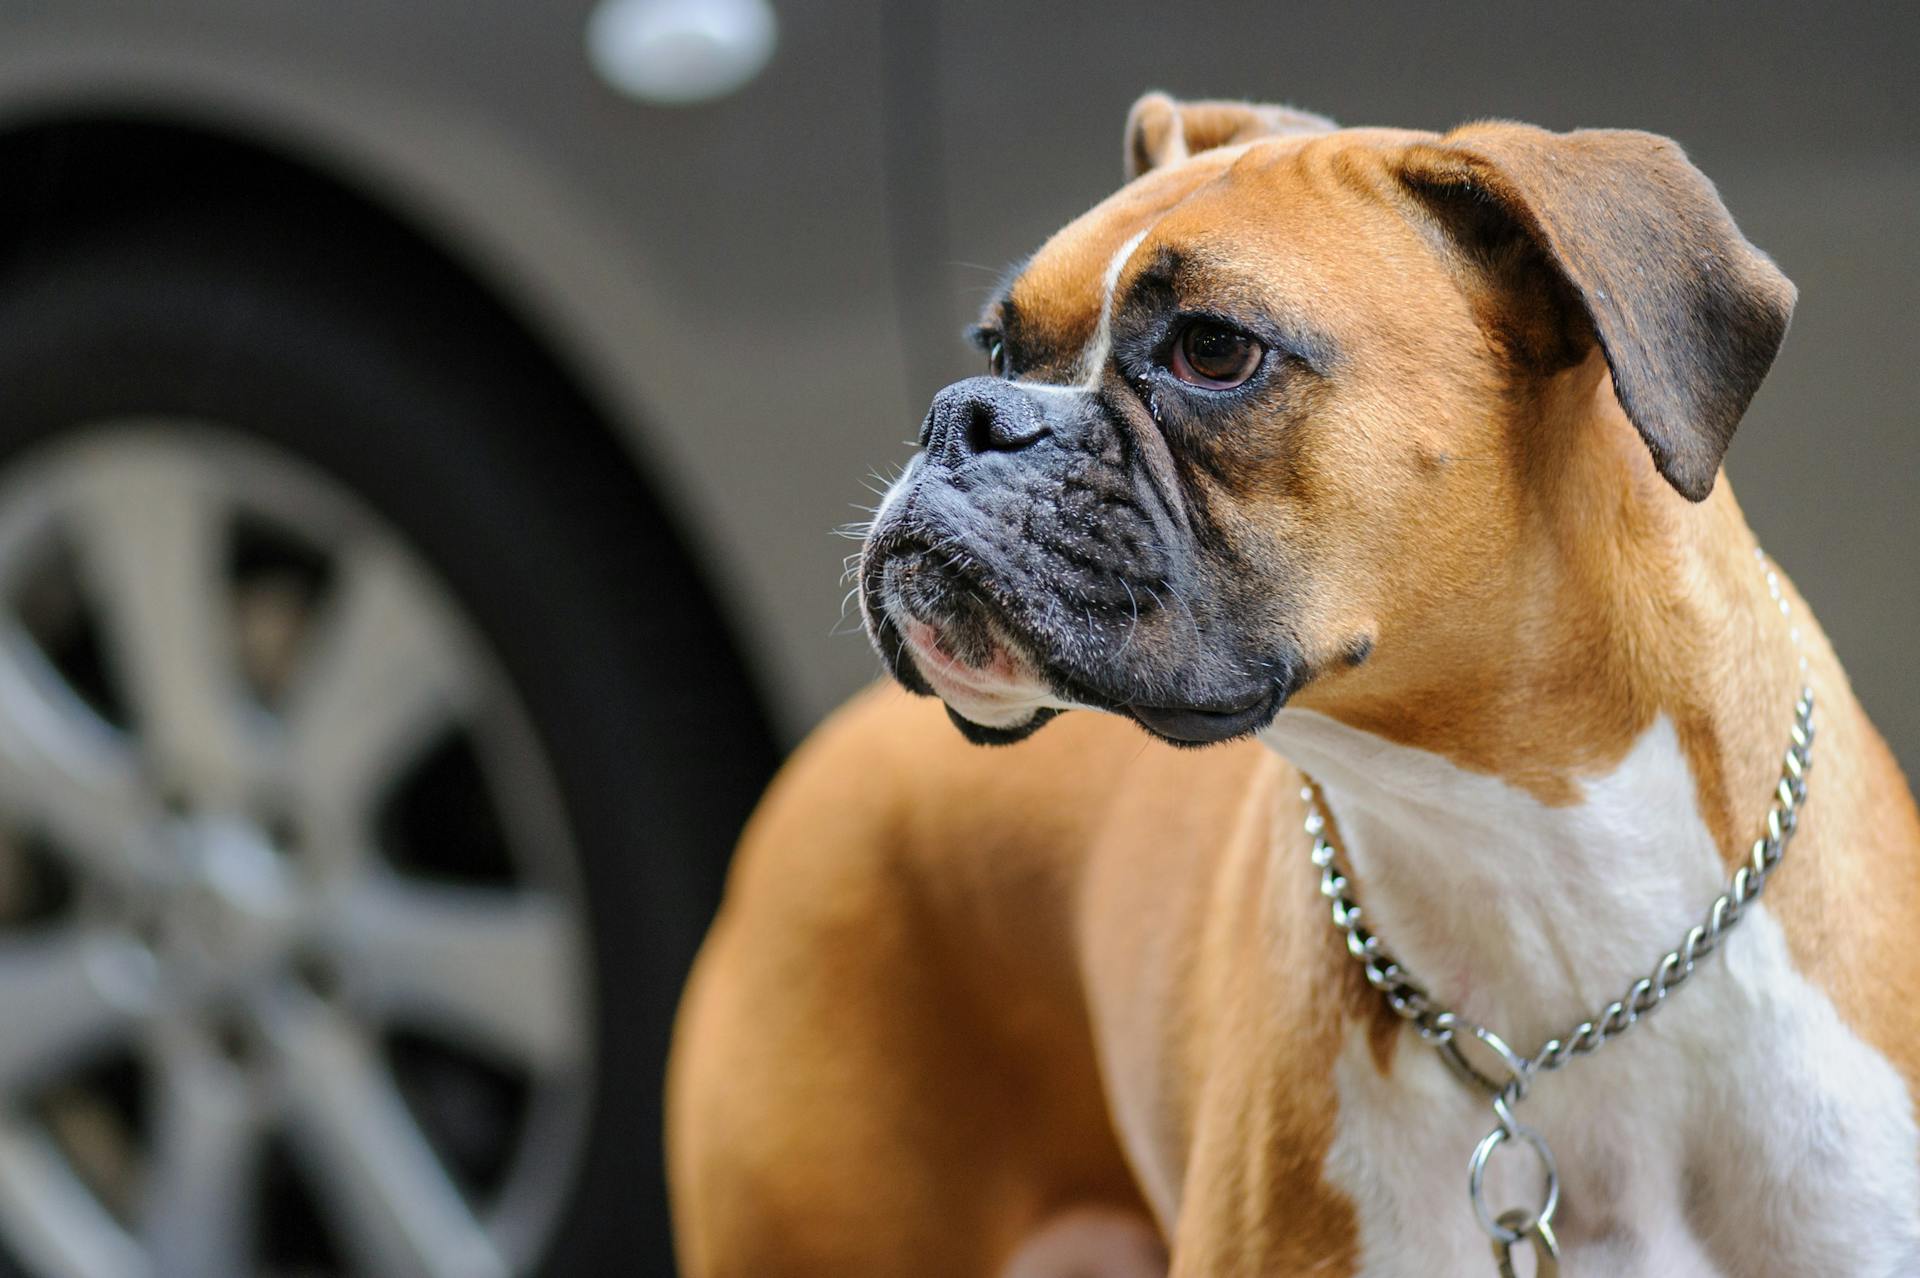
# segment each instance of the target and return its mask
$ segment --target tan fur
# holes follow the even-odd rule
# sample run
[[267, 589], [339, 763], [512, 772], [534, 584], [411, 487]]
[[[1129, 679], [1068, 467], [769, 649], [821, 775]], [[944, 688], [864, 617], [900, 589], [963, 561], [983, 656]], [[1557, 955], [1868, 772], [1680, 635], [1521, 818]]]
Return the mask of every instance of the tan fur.
[[[876, 690], [824, 726], [789, 765], [746, 834], [726, 902], [686, 996], [670, 1084], [671, 1169], [684, 1267], [690, 1276], [992, 1274], [1043, 1221], [1087, 1203], [1147, 1214], [1170, 1241], [1176, 1275], [1354, 1273], [1355, 1208], [1322, 1179], [1336, 1111], [1330, 1064], [1355, 1022], [1373, 1028], [1378, 1068], [1390, 1071], [1399, 1034], [1328, 928], [1298, 829], [1300, 775], [1252, 743], [1179, 753], [1112, 717], [1073, 713], [1020, 746], [969, 748], [934, 704]], [[1205, 246], [1221, 281], [1271, 280], [1277, 304], [1307, 310], [1346, 353], [1340, 379], [1285, 439], [1223, 444], [1217, 483], [1254, 536], [1305, 563], [1304, 635], [1323, 671], [1294, 702], [1567, 805], [1662, 713], [1676, 724], [1707, 824], [1732, 865], [1760, 828], [1799, 673], [1754, 561], [1753, 539], [1724, 480], [1698, 505], [1669, 488], [1616, 399], [1598, 349], [1515, 387], [1483, 324], [1489, 298], [1431, 248], [1394, 177], [1410, 146], [1433, 146], [1431, 135], [1353, 130], [1210, 149], [1154, 172], [1058, 233], [1012, 290], [1039, 377], [1066, 374], [1094, 330], [1108, 260], [1147, 226], [1132, 271], [1164, 243]], [[1896, 765], [1855, 701], [1825, 639], [1794, 596], [1822, 723], [1815, 780], [1793, 856], [1766, 892], [1800, 966], [1859, 1034], [1920, 1088], [1920, 1006], [1898, 981], [1920, 913], [1920, 822]], [[1372, 642], [1371, 658], [1349, 670], [1337, 655], [1358, 638]]]
[[[689, 1274], [991, 1274], [1052, 1213], [1089, 1201], [1146, 1210], [1105, 1109], [1113, 1072], [1139, 1075], [1138, 1087], [1165, 1087], [1162, 1138], [1201, 1184], [1195, 1246], [1220, 1245], [1266, 1215], [1312, 1223], [1273, 1238], [1275, 1272], [1353, 1257], [1352, 1207], [1318, 1181], [1336, 1107], [1328, 1071], [1343, 1018], [1378, 1012], [1324, 923], [1310, 878], [1268, 883], [1274, 807], [1298, 808], [1283, 764], [1251, 742], [1195, 754], [1148, 742], [1120, 720], [1079, 714], [1020, 746], [989, 752], [963, 743], [934, 704], [879, 688], [823, 726], [789, 765], [744, 838], [727, 900], [686, 998], [669, 1097], [680, 1243]], [[1245, 1166], [1249, 1139], [1267, 1147], [1257, 1169]], [[1294, 1084], [1272, 1086], [1274, 1060]], [[1088, 1012], [1108, 1023], [1096, 1042]]]

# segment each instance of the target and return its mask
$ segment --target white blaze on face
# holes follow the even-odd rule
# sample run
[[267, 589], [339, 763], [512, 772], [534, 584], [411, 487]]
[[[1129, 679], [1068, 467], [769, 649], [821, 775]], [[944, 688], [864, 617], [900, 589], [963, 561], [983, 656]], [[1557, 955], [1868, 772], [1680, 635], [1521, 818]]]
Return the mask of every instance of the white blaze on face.
[[1120, 275], [1151, 229], [1147, 227], [1130, 237], [1112, 257], [1103, 276], [1103, 291], [1101, 309], [1095, 333], [1088, 346], [1083, 350], [1079, 366], [1080, 386], [1074, 389], [1097, 390], [1111, 352], [1111, 328], [1114, 294]]
[[[1537, 1082], [1518, 1116], [1548, 1137], [1563, 1174], [1563, 1271], [1654, 1278], [1783, 1278], [1802, 1274], [1897, 1275], [1920, 1273], [1920, 1142], [1906, 1085], [1887, 1060], [1844, 1025], [1830, 999], [1796, 970], [1782, 928], [1758, 902], [1722, 945], [1646, 1024]], [[1551, 808], [1514, 786], [1306, 711], [1285, 710], [1262, 738], [1317, 779], [1333, 815], [1368, 918], [1390, 950], [1443, 1001], [1506, 1036], [1524, 1053], [1606, 1005], [1673, 946], [1723, 889], [1727, 871], [1696, 803], [1690, 770], [1671, 721], [1658, 719], [1612, 772], [1587, 782], [1582, 803]], [[1490, 1106], [1462, 1086], [1409, 1031], [1383, 1074], [1358, 1028], [1335, 1067], [1341, 1105], [1325, 1174], [1350, 1194], [1359, 1214], [1364, 1275], [1470, 1274], [1488, 1268], [1488, 1247], [1466, 1198], [1466, 1157], [1494, 1123]], [[1496, 1156], [1487, 1185], [1493, 1210], [1538, 1204], [1537, 1168], [1527, 1155]]]

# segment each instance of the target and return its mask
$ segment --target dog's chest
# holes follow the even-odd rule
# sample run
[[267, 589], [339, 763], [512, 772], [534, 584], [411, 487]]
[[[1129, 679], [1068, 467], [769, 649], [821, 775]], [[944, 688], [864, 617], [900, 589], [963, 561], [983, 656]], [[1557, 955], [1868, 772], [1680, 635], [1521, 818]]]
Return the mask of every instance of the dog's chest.
[[[1564, 1190], [1557, 1221], [1568, 1278], [1756, 1278], [1920, 1273], [1920, 1187], [1914, 1126], [1904, 1085], [1891, 1067], [1840, 1022], [1828, 1000], [1791, 970], [1778, 925], [1761, 913], [1729, 944], [1718, 990], [1662, 1024], [1653, 1023], [1536, 1084], [1519, 1117], [1543, 1132], [1558, 1157]], [[1359, 1036], [1344, 1049], [1335, 1073], [1341, 1105], [1325, 1174], [1352, 1198], [1359, 1222], [1363, 1276], [1492, 1274], [1490, 1245], [1473, 1219], [1467, 1192], [1467, 1155], [1495, 1123], [1491, 1109], [1409, 1033], [1386, 1072]], [[1538, 1164], [1521, 1152], [1497, 1155], [1489, 1171], [1487, 1199], [1494, 1210], [1539, 1203]]]
[[[1779, 923], [1757, 905], [1695, 978], [1654, 1015], [1596, 1053], [1537, 1080], [1519, 1118], [1543, 1132], [1560, 1161], [1562, 1274], [1673, 1278], [1920, 1274], [1920, 1148], [1906, 1085], [1888, 1062], [1843, 1024], [1829, 998], [1797, 971]], [[1658, 722], [1578, 809], [1550, 809], [1488, 777], [1466, 775], [1433, 756], [1368, 742], [1364, 780], [1346, 765], [1345, 728], [1293, 720], [1279, 745], [1320, 778], [1355, 867], [1369, 923], [1437, 996], [1529, 1050], [1611, 1000], [1676, 942], [1720, 889], [1721, 861], [1696, 807], [1672, 726]], [[1358, 1027], [1335, 1067], [1339, 1109], [1324, 1174], [1354, 1202], [1364, 1276], [1493, 1274], [1493, 1256], [1468, 1203], [1468, 1155], [1496, 1122], [1485, 1097], [1466, 1087], [1409, 1029], [1384, 1067]], [[1489, 1171], [1487, 1200], [1493, 1210], [1539, 1204], [1539, 1164], [1521, 1151], [1497, 1155]], [[1645, 837], [1649, 813], [1658, 819], [1658, 838]]]

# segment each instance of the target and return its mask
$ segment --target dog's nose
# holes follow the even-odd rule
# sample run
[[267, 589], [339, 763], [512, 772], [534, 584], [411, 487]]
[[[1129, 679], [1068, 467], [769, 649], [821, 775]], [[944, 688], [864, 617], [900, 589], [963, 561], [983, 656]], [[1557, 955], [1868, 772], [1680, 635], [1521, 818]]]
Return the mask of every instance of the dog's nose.
[[1014, 384], [997, 377], [977, 376], [951, 385], [937, 394], [921, 429], [920, 446], [939, 460], [955, 465], [988, 452], [1014, 452], [1029, 446], [1050, 434], [1050, 428], [1034, 399]]

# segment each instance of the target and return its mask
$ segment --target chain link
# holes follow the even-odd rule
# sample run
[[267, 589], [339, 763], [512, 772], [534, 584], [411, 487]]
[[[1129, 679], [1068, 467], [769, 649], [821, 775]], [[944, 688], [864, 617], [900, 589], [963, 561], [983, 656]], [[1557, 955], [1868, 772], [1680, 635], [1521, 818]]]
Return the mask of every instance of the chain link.
[[[1520, 1209], [1503, 1214], [1498, 1223], [1502, 1228], [1517, 1232], [1516, 1242], [1530, 1243], [1535, 1257], [1534, 1278], [1559, 1278], [1559, 1250], [1557, 1240], [1546, 1218], [1542, 1216], [1527, 1224], [1527, 1214]], [[1501, 1278], [1518, 1278], [1511, 1258], [1515, 1243], [1505, 1241], [1496, 1234], [1492, 1236], [1495, 1265]]]
[[[1723, 892], [1679, 944], [1595, 1016], [1545, 1043], [1529, 1057], [1518, 1057], [1497, 1034], [1454, 1014], [1396, 959], [1365, 921], [1348, 873], [1329, 834], [1329, 820], [1317, 787], [1309, 781], [1300, 792], [1307, 809], [1303, 827], [1312, 840], [1311, 860], [1321, 873], [1320, 892], [1330, 902], [1333, 925], [1343, 934], [1347, 950], [1394, 1013], [1411, 1024], [1421, 1039], [1442, 1052], [1456, 1070], [1492, 1094], [1498, 1124], [1470, 1159], [1470, 1198], [1503, 1272], [1510, 1272], [1509, 1249], [1524, 1238], [1534, 1242], [1541, 1263], [1558, 1257], [1550, 1221], [1558, 1199], [1558, 1174], [1543, 1137], [1515, 1122], [1510, 1107], [1525, 1098], [1534, 1075], [1560, 1069], [1618, 1037], [1652, 1013], [1691, 978], [1699, 962], [1712, 955], [1741, 920], [1785, 855], [1805, 801], [1814, 735], [1812, 689], [1803, 685], [1794, 706], [1793, 724], [1763, 831]], [[1480, 1196], [1481, 1173], [1493, 1150], [1515, 1138], [1534, 1145], [1548, 1173], [1543, 1205], [1535, 1211], [1516, 1209], [1492, 1218]], [[1493, 1051], [1509, 1074], [1505, 1080], [1494, 1079], [1472, 1065], [1460, 1051], [1463, 1032]], [[1766, 565], [1763, 552], [1756, 550], [1771, 597], [1784, 617], [1791, 614], [1776, 572]], [[1797, 650], [1801, 641], [1797, 625], [1788, 631]], [[1804, 678], [1808, 661], [1801, 655], [1798, 666]]]

